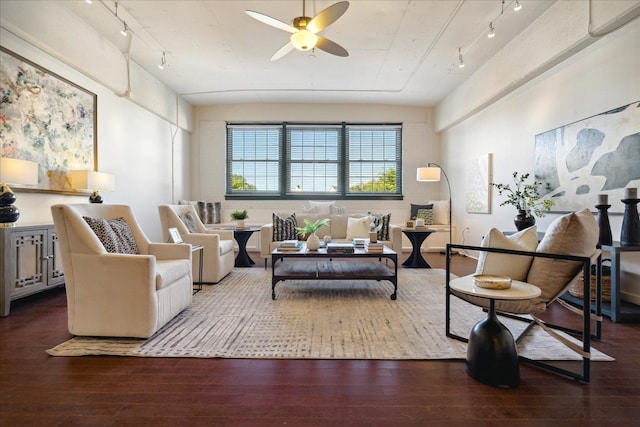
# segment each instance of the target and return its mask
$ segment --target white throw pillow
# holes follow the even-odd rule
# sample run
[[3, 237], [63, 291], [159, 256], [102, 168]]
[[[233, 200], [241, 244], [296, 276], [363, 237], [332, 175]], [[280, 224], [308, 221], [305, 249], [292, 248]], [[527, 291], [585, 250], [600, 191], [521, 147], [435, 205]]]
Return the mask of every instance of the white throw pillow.
[[309, 203], [310, 211], [316, 214], [331, 215], [331, 206], [334, 205], [335, 201], [321, 202], [323, 201], [309, 201]]
[[369, 216], [359, 218], [355, 218], [349, 217], [347, 225], [347, 233], [346, 237], [349, 241], [354, 238], [368, 238], [371, 220]]
[[433, 220], [436, 225], [449, 225], [449, 200], [431, 200], [427, 203], [433, 205], [432, 211], [433, 210], [434, 219]]
[[[485, 252], [480, 252], [477, 265], [476, 274], [483, 274], [506, 275], [514, 280], [525, 281], [530, 267], [534, 257]], [[482, 240], [481, 247], [496, 248], [511, 250], [530, 251], [535, 251], [538, 245], [536, 225], [514, 234], [506, 236], [496, 228], [491, 228]]]

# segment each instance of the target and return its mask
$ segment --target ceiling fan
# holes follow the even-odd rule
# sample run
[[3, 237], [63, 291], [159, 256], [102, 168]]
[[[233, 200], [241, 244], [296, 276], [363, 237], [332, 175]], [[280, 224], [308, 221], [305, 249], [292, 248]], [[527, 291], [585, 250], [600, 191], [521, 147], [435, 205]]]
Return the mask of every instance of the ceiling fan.
[[271, 61], [276, 61], [294, 49], [305, 51], [312, 50], [316, 47], [330, 54], [342, 57], [346, 57], [350, 55], [345, 49], [336, 43], [317, 34], [318, 33], [333, 23], [345, 13], [349, 6], [349, 1], [343, 1], [333, 4], [322, 11], [312, 18], [305, 15], [305, 0], [303, 0], [302, 16], [294, 18], [291, 25], [261, 13], [249, 10], [244, 11], [251, 17], [266, 24], [291, 33], [290, 41], [282, 47], [271, 57]]

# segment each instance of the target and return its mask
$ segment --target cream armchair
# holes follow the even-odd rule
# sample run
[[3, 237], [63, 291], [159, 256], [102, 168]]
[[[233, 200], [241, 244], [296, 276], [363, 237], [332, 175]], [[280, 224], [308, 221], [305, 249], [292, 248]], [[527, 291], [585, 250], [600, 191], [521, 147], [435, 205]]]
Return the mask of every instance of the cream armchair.
[[[208, 230], [201, 221], [192, 205], [158, 205], [164, 241], [169, 241], [169, 228], [177, 228], [185, 243], [203, 246], [203, 273], [202, 282], [207, 283], [217, 283], [233, 270], [235, 260], [233, 230]], [[193, 276], [197, 277], [199, 266], [199, 257], [194, 257], [193, 264]], [[190, 231], [185, 220], [192, 229], [197, 231]]]
[[[189, 246], [150, 242], [136, 220], [130, 206], [93, 204], [59, 205], [50, 207], [59, 241], [66, 282], [68, 320], [69, 332], [75, 335], [96, 336], [133, 337], [148, 338], [189, 305], [192, 299], [191, 251]], [[100, 239], [83, 217], [106, 220], [110, 223], [123, 217], [129, 230], [128, 235], [135, 243], [134, 254], [108, 252], [103, 243], [107, 238]], [[114, 246], [106, 242], [112, 252]]]

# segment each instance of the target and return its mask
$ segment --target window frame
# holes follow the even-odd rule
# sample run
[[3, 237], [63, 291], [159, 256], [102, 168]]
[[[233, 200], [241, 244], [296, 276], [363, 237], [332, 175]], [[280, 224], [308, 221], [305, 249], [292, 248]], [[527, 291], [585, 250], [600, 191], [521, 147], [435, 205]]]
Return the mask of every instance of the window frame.
[[[311, 199], [320, 200], [403, 200], [402, 170], [403, 162], [403, 123], [390, 123], [308, 122], [226, 122], [226, 163], [225, 179], [226, 183], [225, 200], [307, 200]], [[337, 153], [337, 191], [333, 192], [296, 191], [290, 190], [291, 182], [291, 143], [289, 137], [291, 129], [311, 129], [334, 128], [339, 130]], [[396, 164], [396, 192], [350, 192], [348, 187], [350, 166], [348, 133], [350, 128], [375, 130], [392, 129], [396, 132], [395, 137], [395, 159], [392, 163]], [[263, 128], [279, 128], [279, 156], [278, 161], [279, 191], [256, 191], [232, 190], [233, 163], [240, 160], [233, 158], [233, 139], [231, 133], [232, 128], [258, 129]], [[372, 160], [375, 163], [389, 163], [390, 160]], [[358, 163], [368, 163], [361, 159]], [[334, 163], [328, 159], [327, 164]], [[304, 162], [314, 162], [308, 159]]]

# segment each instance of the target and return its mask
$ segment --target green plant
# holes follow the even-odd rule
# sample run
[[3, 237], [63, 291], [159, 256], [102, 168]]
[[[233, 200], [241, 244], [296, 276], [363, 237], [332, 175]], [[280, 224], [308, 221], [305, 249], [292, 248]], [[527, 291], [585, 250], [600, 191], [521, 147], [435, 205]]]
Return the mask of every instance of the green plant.
[[518, 172], [513, 172], [512, 176], [516, 187], [512, 188], [509, 184], [501, 184], [491, 183], [491, 185], [498, 189], [499, 195], [505, 194], [507, 199], [500, 204], [500, 206], [513, 205], [516, 209], [526, 211], [528, 217], [532, 211], [537, 217], [544, 217], [546, 212], [548, 212], [555, 203], [548, 199], [541, 200], [542, 196], [539, 193], [540, 182], [535, 181], [532, 183], [525, 182], [529, 179], [530, 174], [526, 173], [519, 176]]
[[247, 211], [246, 209], [242, 211], [237, 210], [231, 213], [231, 218], [234, 220], [243, 220], [249, 218], [249, 216]]
[[299, 234], [303, 236], [307, 234], [314, 234], [323, 226], [328, 223], [329, 223], [330, 219], [320, 219], [314, 222], [308, 219], [304, 219], [305, 227], [296, 227]]

